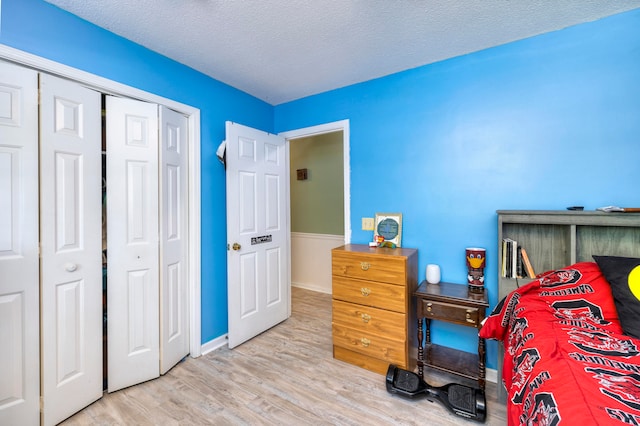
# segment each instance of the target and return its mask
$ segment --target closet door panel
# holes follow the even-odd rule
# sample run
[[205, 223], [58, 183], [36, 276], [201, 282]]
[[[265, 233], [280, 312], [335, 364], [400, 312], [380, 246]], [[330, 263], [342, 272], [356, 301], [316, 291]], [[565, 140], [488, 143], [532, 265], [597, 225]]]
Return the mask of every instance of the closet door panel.
[[47, 425], [58, 423], [102, 396], [102, 290], [101, 219], [102, 213], [101, 186], [101, 95], [80, 85], [41, 73], [41, 89], [40, 204], [42, 275], [41, 287], [42, 343], [42, 373], [43, 423]]
[[164, 374], [189, 353], [189, 291], [187, 275], [188, 232], [187, 223], [188, 214], [187, 209], [188, 186], [187, 171], [188, 158], [187, 147], [187, 120], [184, 116], [160, 105], [160, 154], [161, 176], [160, 207], [161, 236], [160, 319], [160, 373]]
[[108, 302], [107, 328], [108, 332], [108, 391], [112, 392], [159, 376], [159, 242], [158, 199], [158, 106], [153, 104], [108, 96], [106, 104], [107, 130], [107, 221]]
[[38, 75], [34, 71], [0, 61], [0, 388], [0, 424], [39, 425], [40, 368], [39, 357], [39, 274], [38, 241], [38, 97], [37, 89]]

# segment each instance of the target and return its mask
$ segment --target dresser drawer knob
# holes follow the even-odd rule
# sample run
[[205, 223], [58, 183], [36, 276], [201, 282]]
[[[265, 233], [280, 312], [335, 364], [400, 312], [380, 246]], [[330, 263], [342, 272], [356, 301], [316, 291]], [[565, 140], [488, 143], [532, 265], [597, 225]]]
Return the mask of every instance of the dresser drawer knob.
[[362, 347], [368, 347], [370, 345], [371, 341], [368, 339], [363, 337], [363, 338], [360, 339]]
[[428, 303], [427, 306], [427, 312], [431, 312], [432, 310], [432, 303]]
[[361, 316], [361, 318], [364, 323], [368, 323], [370, 321], [371, 317], [371, 316], [365, 313], [362, 313]]
[[467, 310], [466, 313], [466, 321], [472, 324], [474, 324], [476, 323], [475, 319], [472, 318], [472, 315], [473, 311], [471, 310]]
[[367, 262], [362, 262], [360, 263], [362, 271], [366, 271], [370, 268], [371, 264]]
[[362, 296], [366, 297], [370, 295], [371, 294], [371, 290], [368, 288], [361, 288], [361, 292]]

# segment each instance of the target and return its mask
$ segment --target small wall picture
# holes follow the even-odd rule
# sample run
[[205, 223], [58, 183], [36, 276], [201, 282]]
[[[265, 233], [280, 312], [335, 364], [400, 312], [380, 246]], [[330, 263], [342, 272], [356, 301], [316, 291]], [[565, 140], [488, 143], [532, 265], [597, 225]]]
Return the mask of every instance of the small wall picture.
[[381, 236], [387, 241], [391, 242], [398, 247], [401, 247], [402, 228], [402, 213], [376, 213], [375, 218], [374, 237]]

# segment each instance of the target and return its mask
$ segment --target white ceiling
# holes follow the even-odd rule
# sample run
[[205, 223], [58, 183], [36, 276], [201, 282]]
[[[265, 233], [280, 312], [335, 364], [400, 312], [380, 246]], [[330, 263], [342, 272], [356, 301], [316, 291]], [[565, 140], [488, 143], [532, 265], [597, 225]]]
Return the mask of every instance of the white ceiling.
[[640, 7], [640, 0], [45, 0], [115, 33], [274, 105], [483, 49], [604, 17]]

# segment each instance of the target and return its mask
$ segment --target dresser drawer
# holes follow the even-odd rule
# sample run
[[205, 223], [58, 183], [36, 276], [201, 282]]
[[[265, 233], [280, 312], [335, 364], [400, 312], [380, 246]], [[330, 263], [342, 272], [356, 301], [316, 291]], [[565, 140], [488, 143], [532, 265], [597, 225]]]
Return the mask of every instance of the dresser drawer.
[[334, 346], [342, 347], [358, 353], [382, 360], [388, 363], [392, 363], [397, 365], [406, 363], [405, 352], [406, 342], [393, 340], [370, 333], [366, 333], [359, 330], [353, 329], [336, 324], [333, 324], [332, 328], [333, 334], [333, 342]]
[[367, 254], [338, 251], [332, 251], [332, 275], [337, 276], [348, 277], [381, 282], [405, 286], [407, 281], [406, 270], [406, 263], [405, 258], [398, 256], [374, 256]]
[[345, 301], [367, 306], [377, 307], [401, 313], [406, 313], [406, 287], [343, 277], [334, 276], [332, 290], [334, 299]]
[[422, 299], [419, 303], [419, 308], [418, 315], [429, 319], [442, 320], [463, 325], [479, 327], [480, 321], [482, 320], [481, 316], [480, 309], [473, 307], [449, 304], [444, 302], [431, 301]]
[[355, 329], [363, 332], [372, 333], [389, 338], [393, 340], [403, 341], [407, 340], [406, 315], [402, 313], [394, 312], [337, 300], [333, 300], [332, 311], [332, 319], [333, 323]]
[[417, 283], [417, 250], [409, 248], [373, 248], [366, 245], [348, 244], [332, 249], [332, 292], [333, 300], [332, 311], [333, 353], [335, 358], [385, 375], [389, 363], [411, 370], [416, 366], [416, 358], [409, 355], [415, 348], [415, 329], [417, 324], [412, 296]]

